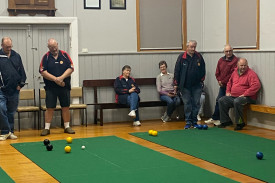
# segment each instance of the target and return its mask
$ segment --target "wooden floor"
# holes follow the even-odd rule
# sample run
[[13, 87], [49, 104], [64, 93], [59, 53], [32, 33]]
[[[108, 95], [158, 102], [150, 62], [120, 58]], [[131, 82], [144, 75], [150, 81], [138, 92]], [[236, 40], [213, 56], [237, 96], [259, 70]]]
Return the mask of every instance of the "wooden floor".
[[[103, 136], [114, 135], [160, 152], [208, 170], [240, 182], [254, 183], [261, 182], [261, 181], [210, 163], [165, 147], [132, 136], [127, 133], [132, 132], [144, 132], [150, 129], [161, 131], [179, 129], [183, 129], [185, 123], [180, 121], [164, 123], [159, 120], [152, 121], [143, 121], [141, 127], [133, 127], [130, 122], [105, 123], [103, 127], [98, 125], [91, 125], [87, 127], [81, 126], [74, 126], [73, 128], [76, 132], [76, 134], [70, 136], [74, 138], [79, 138]], [[42, 141], [46, 138], [40, 136], [40, 131], [36, 130], [21, 130], [21, 132], [14, 132], [18, 136], [18, 140], [12, 140], [0, 141], [0, 165], [5, 172], [16, 182], [36, 182], [43, 183], [56, 182], [56, 180], [16, 150], [9, 143], [27, 142]], [[275, 131], [257, 128], [255, 127], [248, 126], [240, 132], [275, 140]], [[59, 128], [51, 129], [51, 134], [47, 138], [51, 140], [67, 139], [68, 135], [63, 133], [63, 129]], [[232, 126], [228, 129], [232, 130]]]

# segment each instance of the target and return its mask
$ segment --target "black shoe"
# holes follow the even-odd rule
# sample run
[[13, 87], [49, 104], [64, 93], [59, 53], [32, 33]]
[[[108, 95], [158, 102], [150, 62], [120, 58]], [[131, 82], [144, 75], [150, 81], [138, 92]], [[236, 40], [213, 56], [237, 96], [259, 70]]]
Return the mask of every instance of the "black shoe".
[[41, 133], [41, 136], [45, 136], [50, 134], [50, 130], [48, 129], [43, 129]]
[[222, 124], [218, 125], [218, 128], [225, 128], [226, 126], [230, 126], [234, 124], [230, 121], [231, 122], [220, 123]]
[[216, 127], [220, 128], [225, 128], [227, 126], [223, 123], [222, 123]]
[[233, 129], [236, 130], [242, 130], [245, 125], [245, 123], [240, 123], [242, 124], [237, 124], [237, 126]]
[[64, 133], [73, 134], [75, 134], [75, 131], [70, 127], [66, 127], [68, 128], [64, 129]]

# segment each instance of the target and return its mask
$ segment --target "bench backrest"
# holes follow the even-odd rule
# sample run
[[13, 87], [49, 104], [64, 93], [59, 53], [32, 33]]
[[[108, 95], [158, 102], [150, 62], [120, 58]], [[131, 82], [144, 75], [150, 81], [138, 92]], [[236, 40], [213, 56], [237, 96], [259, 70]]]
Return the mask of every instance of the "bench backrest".
[[35, 99], [35, 90], [33, 89], [21, 89], [20, 92], [20, 100], [28, 100]]
[[[95, 104], [98, 103], [98, 95], [97, 88], [100, 87], [114, 87], [114, 85], [115, 79], [101, 79], [97, 80], [83, 80], [83, 87], [92, 87], [94, 91], [94, 102]], [[135, 80], [138, 86], [149, 85], [156, 85], [156, 78], [135, 78]]]
[[[29, 103], [26, 105], [22, 104], [25, 106], [30, 106], [29, 102], [32, 102], [31, 106], [32, 104], [32, 106], [36, 106], [35, 91], [34, 89], [21, 89], [20, 92], [20, 96], [19, 94], [20, 98], [19, 96], [20, 101], [22, 100], [26, 103], [24, 104]], [[19, 106], [22, 107], [21, 103], [21, 101]]]
[[[109, 87], [107, 86], [113, 87], [114, 85], [114, 83], [115, 79], [101, 79], [97, 80], [84, 80], [83, 83], [83, 87]], [[156, 83], [156, 78], [136, 78], [135, 80], [136, 82], [139, 86], [144, 85], [155, 85]]]
[[[83, 94], [83, 88], [81, 87], [72, 87], [70, 93], [70, 97], [73, 98], [80, 98], [83, 104], [84, 101]], [[44, 88], [40, 88], [39, 91], [39, 105], [41, 106], [42, 101], [41, 100], [41, 99], [45, 99], [46, 97], [46, 92]]]

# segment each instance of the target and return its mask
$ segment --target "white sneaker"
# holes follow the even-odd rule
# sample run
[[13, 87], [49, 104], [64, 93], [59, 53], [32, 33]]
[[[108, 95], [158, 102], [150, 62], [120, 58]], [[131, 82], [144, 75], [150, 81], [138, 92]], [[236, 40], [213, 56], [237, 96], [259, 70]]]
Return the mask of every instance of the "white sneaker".
[[14, 136], [14, 133], [10, 133], [12, 134], [7, 138], [10, 139], [14, 140], [18, 138], [15, 134]]
[[9, 132], [9, 133], [4, 135], [0, 135], [0, 141], [5, 141], [11, 134], [11, 132]]
[[133, 118], [137, 117], [136, 116], [135, 110], [133, 110], [127, 115]]
[[197, 115], [197, 120], [200, 121], [201, 121], [201, 119], [200, 115]]
[[134, 123], [133, 121], [133, 126], [141, 126], [141, 125], [140, 121], [135, 121]]
[[213, 124], [217, 126], [221, 124], [220, 121], [221, 120], [213, 120]]
[[166, 116], [163, 120], [163, 122], [167, 122], [171, 121], [171, 119], [167, 114]]
[[220, 120], [214, 120], [211, 118], [205, 121], [206, 124], [212, 124], [212, 123], [217, 126], [218, 125], [222, 124], [220, 122]]
[[166, 111], [163, 116], [161, 118], [162, 122], [166, 117], [167, 115]]
[[214, 120], [211, 118], [205, 121], [206, 124], [210, 124], [213, 123]]

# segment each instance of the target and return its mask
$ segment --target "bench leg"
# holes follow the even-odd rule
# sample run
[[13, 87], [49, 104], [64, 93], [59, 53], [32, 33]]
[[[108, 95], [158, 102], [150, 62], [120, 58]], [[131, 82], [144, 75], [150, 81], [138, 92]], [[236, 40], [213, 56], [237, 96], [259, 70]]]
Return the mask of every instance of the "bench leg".
[[247, 124], [247, 115], [248, 105], [245, 105], [243, 108], [243, 119], [246, 126]]
[[18, 130], [20, 133], [20, 113], [18, 111]]
[[43, 124], [44, 126], [41, 128], [45, 128], [45, 112], [43, 109]]
[[36, 129], [36, 112], [34, 112], [34, 129]]
[[[97, 124], [97, 117], [98, 113], [97, 115], [97, 109], [95, 109], [94, 112], [94, 124]], [[94, 106], [95, 108], [97, 107], [95, 106]]]
[[103, 126], [103, 109], [100, 109], [100, 126]]
[[[61, 127], [65, 128], [64, 127], [64, 123], [62, 111], [61, 109]], [[70, 111], [69, 110], [69, 112], [70, 112]]]
[[41, 111], [38, 111], [38, 130], [42, 129], [41, 128]]
[[86, 128], [87, 126], [87, 108], [83, 110], [85, 110], [85, 118]]

